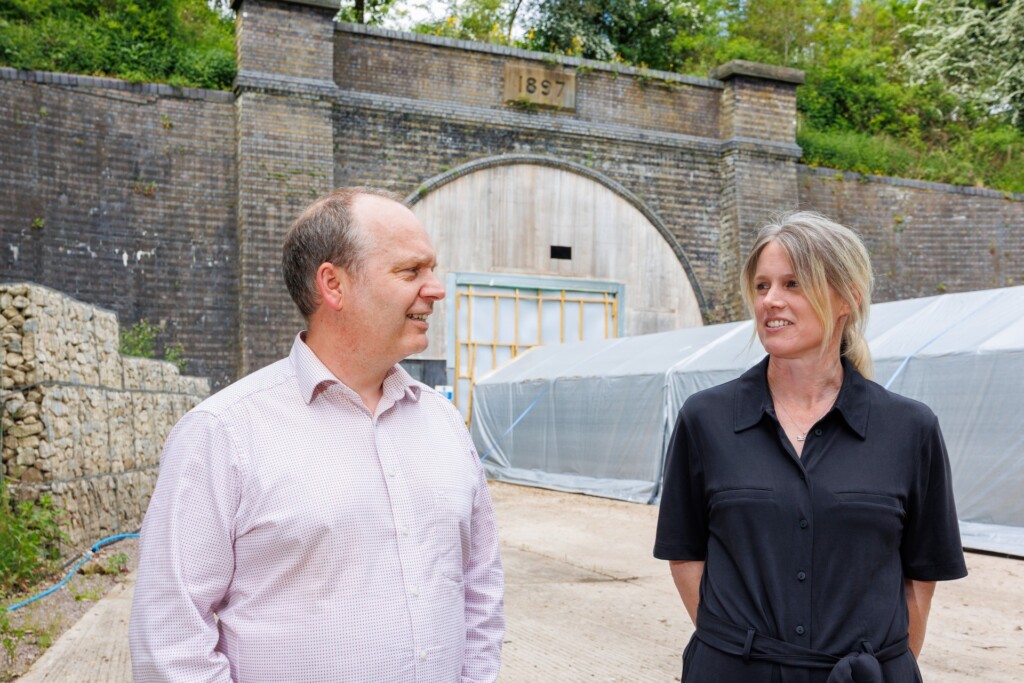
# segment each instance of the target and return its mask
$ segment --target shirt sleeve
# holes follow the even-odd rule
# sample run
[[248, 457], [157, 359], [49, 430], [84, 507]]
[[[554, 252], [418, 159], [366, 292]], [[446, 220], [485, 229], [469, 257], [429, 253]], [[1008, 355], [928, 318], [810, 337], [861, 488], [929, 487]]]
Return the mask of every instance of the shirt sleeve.
[[471, 525], [471, 545], [464, 574], [466, 637], [465, 656], [461, 677], [462, 683], [490, 683], [496, 680], [499, 671], [502, 644], [504, 636], [504, 619], [503, 604], [504, 584], [496, 519], [483, 468], [467, 434], [466, 440], [477, 470], [477, 486], [473, 505]]
[[704, 476], [699, 452], [695, 445], [687, 419], [687, 406], [684, 405], [679, 414], [668, 446], [666, 468], [662, 489], [654, 552], [656, 558], [666, 560], [706, 560], [708, 532], [707, 509], [704, 500]]
[[949, 460], [937, 418], [931, 413], [929, 423], [924, 433], [919, 456], [919, 468], [914, 486], [908, 499], [908, 506], [900, 552], [905, 577], [912, 580], [931, 581], [958, 579], [967, 575], [954, 500]]
[[239, 495], [235, 449], [225, 428], [214, 415], [194, 411], [185, 416], [172, 431], [164, 447], [157, 484], [142, 526], [139, 565], [128, 634], [135, 682], [230, 682], [230, 666], [225, 656], [216, 650], [220, 638], [214, 612], [221, 606], [232, 578], [234, 521]]

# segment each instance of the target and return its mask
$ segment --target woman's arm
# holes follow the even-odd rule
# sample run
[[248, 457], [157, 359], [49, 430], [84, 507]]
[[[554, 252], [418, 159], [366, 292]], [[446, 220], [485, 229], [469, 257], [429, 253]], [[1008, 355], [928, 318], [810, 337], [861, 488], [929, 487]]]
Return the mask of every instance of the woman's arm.
[[916, 659], [920, 654], [924, 641], [930, 608], [936, 585], [935, 581], [921, 581], [905, 579], [905, 590], [909, 616], [909, 646]]
[[669, 561], [670, 569], [674, 582], [692, 622], [696, 626], [699, 601], [699, 587], [705, 565], [704, 561], [677, 561]]

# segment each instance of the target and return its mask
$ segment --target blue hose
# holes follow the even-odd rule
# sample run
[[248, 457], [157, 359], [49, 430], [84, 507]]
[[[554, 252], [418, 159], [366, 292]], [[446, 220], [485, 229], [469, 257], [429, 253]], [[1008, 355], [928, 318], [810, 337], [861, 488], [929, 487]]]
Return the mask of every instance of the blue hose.
[[37, 595], [5, 608], [8, 612], [13, 611], [43, 598], [58, 590], [68, 582], [87, 561], [93, 557], [98, 550], [105, 546], [127, 538], [139, 538], [139, 533], [126, 533], [104, 538], [93, 545], [90, 549], [66, 576], [56, 585]]

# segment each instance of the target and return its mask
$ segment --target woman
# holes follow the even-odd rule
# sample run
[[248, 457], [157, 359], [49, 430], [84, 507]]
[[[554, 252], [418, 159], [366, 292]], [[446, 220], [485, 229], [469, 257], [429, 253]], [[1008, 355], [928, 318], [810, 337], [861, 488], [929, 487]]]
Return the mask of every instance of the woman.
[[935, 415], [923, 404], [892, 394], [871, 381], [871, 361], [864, 335], [872, 283], [870, 261], [863, 245], [854, 232], [814, 213], [793, 213], [761, 229], [742, 273], [743, 296], [768, 357], [737, 379], [691, 396], [681, 409], [670, 444], [654, 556], [669, 561], [675, 584], [697, 629], [683, 656], [683, 682], [920, 682], [917, 665], [935, 581], [966, 576], [951, 487], [948, 459]]

